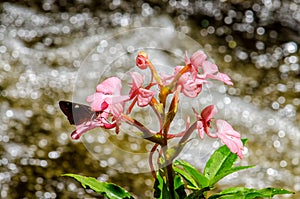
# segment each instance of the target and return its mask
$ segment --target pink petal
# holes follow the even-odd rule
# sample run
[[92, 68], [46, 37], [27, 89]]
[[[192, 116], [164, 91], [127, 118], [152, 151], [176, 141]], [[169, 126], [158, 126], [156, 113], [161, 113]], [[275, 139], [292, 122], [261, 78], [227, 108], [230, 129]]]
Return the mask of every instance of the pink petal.
[[201, 139], [204, 139], [204, 133], [205, 135], [204, 127], [202, 121], [197, 121], [197, 125], [198, 133]]
[[86, 98], [86, 100], [89, 104], [90, 102], [90, 106], [93, 111], [101, 111], [105, 110], [108, 106], [108, 105], [105, 101], [105, 99], [107, 95], [105, 95], [101, 93], [95, 93], [91, 95]]
[[217, 72], [218, 72], [218, 68], [217, 65], [212, 63], [213, 62], [208, 61], [204, 61], [202, 65], [203, 72], [205, 75], [209, 74], [213, 74]]
[[72, 132], [71, 136], [73, 140], [74, 139], [78, 139], [82, 136], [81, 135], [88, 131], [97, 127], [103, 126], [102, 125], [102, 124], [98, 122], [92, 121], [88, 121], [90, 122], [86, 122], [76, 126], [76, 130]]
[[137, 72], [131, 72], [130, 74], [132, 78], [132, 86], [137, 87], [137, 88], [141, 87], [144, 81], [145, 76]]
[[219, 72], [215, 75], [209, 74], [208, 73], [207, 78], [215, 79], [223, 82], [228, 85], [233, 85], [233, 83], [231, 81], [230, 77], [226, 74]]
[[121, 80], [119, 78], [115, 77], [111, 77], [105, 80], [97, 86], [96, 91], [100, 93], [112, 95], [112, 94], [119, 95], [120, 95], [122, 87]]
[[185, 51], [185, 64], [187, 65], [191, 64], [191, 61], [189, 57], [188, 56], [187, 51]]
[[132, 82], [131, 89], [129, 93], [131, 99], [136, 95], [138, 90], [142, 85], [144, 81], [145, 76], [141, 74], [140, 74], [137, 72], [131, 72], [130, 74], [132, 78]]
[[120, 117], [124, 110], [124, 103], [116, 103], [118, 104], [114, 104], [110, 106], [110, 111], [112, 114], [115, 120], [119, 120]]
[[197, 51], [191, 56], [190, 60], [192, 65], [194, 65], [196, 67], [200, 67], [204, 61], [205, 61], [207, 57], [205, 53], [202, 51]]
[[138, 106], [143, 107], [148, 105], [152, 99], [155, 93], [154, 91], [149, 90], [142, 88], [139, 89], [138, 102], [137, 101], [138, 105]]
[[105, 100], [105, 102], [109, 105], [108, 107], [110, 111], [117, 120], [121, 114], [121, 112], [122, 114], [124, 109], [125, 103], [125, 101], [129, 100], [129, 96], [124, 96], [118, 95], [120, 96], [115, 95], [113, 96], [107, 96]]
[[215, 106], [214, 105], [210, 105], [203, 109], [202, 113], [201, 111], [201, 116], [205, 122], [207, 122], [211, 120], [217, 112], [217, 110]]
[[222, 141], [228, 147], [232, 153], [236, 153], [242, 160], [242, 154], [243, 146], [242, 142], [240, 138], [240, 134], [232, 128], [232, 126], [225, 121], [223, 120], [217, 120], [216, 123], [217, 127], [217, 131], [216, 133], [217, 135]]
[[200, 92], [201, 92], [202, 88], [202, 84], [196, 84], [195, 81], [191, 80], [189, 80], [183, 84], [182, 88], [182, 92], [185, 96], [193, 98], [197, 97]]
[[226, 84], [229, 85], [233, 85], [233, 83], [232, 83], [230, 78], [227, 74], [221, 73], [220, 72], [217, 74], [217, 78], [222, 81]]

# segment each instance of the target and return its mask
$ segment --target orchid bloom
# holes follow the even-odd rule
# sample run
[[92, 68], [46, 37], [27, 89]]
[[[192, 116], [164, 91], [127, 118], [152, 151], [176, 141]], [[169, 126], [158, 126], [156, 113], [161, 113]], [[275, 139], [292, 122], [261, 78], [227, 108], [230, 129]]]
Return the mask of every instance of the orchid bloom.
[[91, 117], [90, 120], [81, 123], [77, 125], [75, 131], [72, 132], [71, 137], [74, 139], [80, 139], [81, 135], [88, 131], [98, 127], [101, 127], [106, 129], [110, 129], [118, 126], [118, 122], [119, 118], [123, 111], [125, 101], [129, 100], [129, 96], [121, 96], [121, 91], [122, 87], [120, 79], [116, 77], [112, 77], [105, 80], [97, 86], [96, 93], [92, 94], [93, 95], [88, 96], [86, 100], [90, 103], [91, 110], [94, 111], [96, 116]]
[[137, 57], [136, 58], [136, 64], [139, 68], [143, 70], [149, 67], [148, 54], [143, 51], [139, 52]]
[[144, 81], [145, 76], [135, 72], [130, 73], [130, 74], [132, 78], [132, 82], [131, 89], [129, 94], [130, 98], [131, 99], [137, 96], [137, 102], [138, 106], [143, 107], [148, 105], [151, 101], [155, 93], [155, 92], [141, 87]]
[[109, 129], [116, 127], [116, 133], [118, 133], [118, 124], [121, 118], [121, 114], [122, 114], [124, 110], [125, 102], [129, 100], [129, 96], [122, 96], [121, 93], [122, 85], [120, 79], [116, 77], [112, 77], [105, 80], [97, 86], [95, 93], [87, 97], [86, 101], [90, 104], [91, 109], [100, 115], [97, 116], [97, 124], [91, 123], [93, 125], [88, 129], [84, 131], [86, 131], [93, 127], [94, 128], [99, 126], [104, 128]]
[[210, 105], [208, 106], [202, 110], [201, 115], [200, 115], [193, 109], [194, 112], [197, 118], [197, 127], [200, 138], [203, 139], [204, 137], [204, 133], [211, 137], [216, 137], [210, 133], [208, 129], [209, 127], [210, 129], [211, 120], [217, 112], [217, 110], [214, 105]]
[[241, 160], [243, 156], [242, 155], [243, 145], [240, 134], [232, 128], [232, 126], [225, 121], [223, 120], [217, 120], [216, 122], [217, 130], [216, 134], [222, 141], [228, 147], [232, 153], [234, 153], [238, 155]]
[[190, 59], [188, 56], [186, 51], [185, 56], [185, 61], [186, 65], [191, 65], [191, 71], [193, 79], [195, 79], [197, 74], [198, 74], [198, 67], [201, 67], [203, 63], [206, 59], [207, 58], [206, 54], [202, 51], [196, 51], [191, 57]]
[[[181, 88], [180, 90], [185, 96], [193, 98], [197, 97], [200, 92], [201, 92], [202, 88], [202, 84], [206, 82], [203, 78], [199, 77], [193, 79], [190, 72], [185, 72], [187, 73], [182, 74], [180, 78], [178, 79], [177, 86], [181, 86]], [[175, 68], [174, 75], [161, 75], [163, 81], [166, 86], [170, 81], [172, 81], [174, 78], [179, 72], [183, 67], [184, 66], [176, 66]]]
[[[185, 61], [186, 65], [191, 65], [191, 71], [193, 79], [200, 78], [204, 79], [209, 78], [218, 80], [223, 82], [228, 85], [233, 85], [229, 76], [223, 73], [220, 73], [217, 65], [207, 60], [207, 55], [202, 51], [197, 51], [189, 58], [186, 52], [185, 57]], [[199, 66], [202, 70], [202, 74], [198, 74], [199, 68]]]
[[219, 72], [217, 65], [209, 61], [204, 61], [202, 65], [203, 74], [197, 76], [200, 76], [204, 78], [208, 78], [215, 79], [221, 81], [226, 84], [229, 85], [233, 85], [229, 76], [223, 73]]
[[89, 96], [88, 96], [86, 100], [90, 103], [90, 106], [93, 111], [100, 112], [105, 111], [110, 113], [115, 117], [113, 118], [117, 119], [123, 111], [125, 103], [125, 101], [129, 100], [129, 96], [122, 96], [121, 93], [122, 86], [121, 81], [118, 77], [112, 77], [105, 80], [100, 84], [97, 86], [96, 90], [97, 92]]
[[[200, 93], [202, 89], [202, 85], [204, 81], [203, 81], [200, 79], [194, 79], [194, 81], [191, 77], [191, 75], [188, 71], [187, 73], [184, 73], [179, 79], [177, 83], [177, 85], [180, 85], [181, 87], [181, 91], [185, 96], [193, 98], [197, 97], [199, 93]], [[178, 66], [176, 67], [175, 68], [175, 75], [183, 68], [182, 66]]]

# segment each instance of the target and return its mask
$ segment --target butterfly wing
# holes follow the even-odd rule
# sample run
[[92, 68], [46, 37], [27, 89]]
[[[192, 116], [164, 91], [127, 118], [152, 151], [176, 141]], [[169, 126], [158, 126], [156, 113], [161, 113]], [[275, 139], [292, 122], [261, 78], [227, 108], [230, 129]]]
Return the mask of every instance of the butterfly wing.
[[91, 110], [89, 106], [81, 104], [75, 103], [68, 101], [59, 101], [59, 104], [60, 108], [62, 111], [67, 117], [70, 123], [70, 124], [75, 125], [81, 124], [84, 122], [90, 121], [91, 120], [95, 118], [97, 114], [93, 111]]

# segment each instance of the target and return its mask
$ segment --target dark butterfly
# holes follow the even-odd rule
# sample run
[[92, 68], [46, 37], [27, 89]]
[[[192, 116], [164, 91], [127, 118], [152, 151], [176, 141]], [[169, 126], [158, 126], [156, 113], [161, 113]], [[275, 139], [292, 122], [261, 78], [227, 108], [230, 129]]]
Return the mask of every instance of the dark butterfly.
[[91, 120], [96, 119], [100, 112], [96, 112], [91, 110], [89, 106], [81, 104], [75, 103], [68, 101], [59, 101], [59, 104], [60, 108], [62, 111], [67, 117], [71, 125], [78, 125]]

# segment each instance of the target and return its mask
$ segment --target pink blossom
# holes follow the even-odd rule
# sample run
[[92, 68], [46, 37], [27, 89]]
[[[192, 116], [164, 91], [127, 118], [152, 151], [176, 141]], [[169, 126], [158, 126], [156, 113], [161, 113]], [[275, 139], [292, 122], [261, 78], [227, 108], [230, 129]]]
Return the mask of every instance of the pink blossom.
[[97, 127], [100, 127], [108, 129], [112, 128], [117, 127], [118, 123], [119, 117], [123, 111], [125, 101], [129, 99], [129, 97], [120, 95], [122, 87], [120, 79], [116, 77], [112, 77], [105, 80], [100, 84], [98, 85], [96, 90], [97, 92], [87, 97], [87, 103], [89, 101], [91, 110], [95, 112], [90, 118], [84, 118], [86, 120], [77, 125], [75, 131], [72, 132], [71, 137], [74, 139], [79, 139], [81, 135], [88, 131]]
[[242, 156], [243, 144], [241, 140], [240, 134], [232, 128], [232, 126], [225, 121], [223, 120], [217, 120], [216, 122], [217, 130], [216, 134], [222, 141], [228, 147], [232, 153], [234, 153], [238, 155], [241, 160], [242, 158]]
[[102, 111], [108, 108], [109, 105], [108, 102], [104, 101], [107, 99], [107, 95], [104, 95], [106, 94], [95, 92], [97, 93], [95, 93], [91, 95], [86, 98], [86, 101], [90, 103], [90, 106], [93, 111], [98, 112]]
[[[185, 96], [193, 98], [197, 97], [200, 92], [201, 92], [203, 83], [206, 82], [205, 80], [199, 77], [198, 79], [198, 77], [194, 79], [192, 77], [190, 72], [185, 72], [187, 73], [182, 74], [177, 83], [177, 86], [181, 86], [181, 91]], [[173, 77], [175, 77], [183, 67], [184, 66], [176, 66], [175, 69], [175, 73]]]
[[209, 127], [210, 129], [211, 121], [212, 119], [217, 112], [217, 110], [214, 105], [210, 105], [208, 106], [202, 110], [201, 115], [200, 115], [193, 109], [194, 112], [197, 118], [197, 127], [200, 138], [203, 139], [204, 137], [204, 133], [211, 137], [216, 137], [210, 133], [208, 129]]
[[200, 92], [201, 92], [202, 88], [203, 81], [201, 79], [197, 79], [194, 81], [190, 79], [188, 79], [187, 81], [177, 84], [182, 86], [181, 92], [185, 95], [185, 96], [193, 98], [197, 97]]
[[[193, 79], [200, 78], [204, 79], [209, 78], [218, 80], [223, 82], [228, 85], [233, 85], [229, 76], [223, 73], [220, 73], [218, 69], [218, 66], [210, 61], [206, 60], [207, 58], [206, 54], [202, 51], [197, 51], [189, 58], [186, 52], [185, 57], [185, 61], [186, 65], [191, 65], [191, 69], [192, 77]], [[199, 68], [199, 66], [202, 70], [202, 74], [198, 74]]]
[[129, 100], [129, 96], [123, 96], [121, 95], [121, 91], [122, 87], [120, 79], [116, 77], [112, 77], [105, 80], [100, 84], [98, 85], [96, 90], [97, 92], [87, 97], [87, 102], [90, 103], [90, 106], [92, 110], [98, 112], [102, 112], [104, 111], [112, 114], [115, 120], [116, 119], [117, 120], [120, 115], [123, 111], [125, 103], [125, 101]]
[[190, 59], [188, 56], [186, 51], [185, 56], [185, 61], [186, 65], [191, 65], [191, 71], [193, 79], [195, 79], [196, 75], [197, 75], [199, 70], [198, 67], [202, 67], [201, 66], [206, 59], [207, 58], [206, 54], [202, 51], [196, 51], [191, 57]]
[[132, 78], [132, 83], [130, 93], [129, 95], [131, 99], [137, 96], [137, 102], [138, 106], [143, 107], [148, 105], [151, 101], [155, 93], [155, 92], [148, 89], [143, 88], [142, 85], [144, 81], [144, 75], [142, 75], [136, 72], [135, 72], [130, 73], [130, 74]]
[[100, 93], [108, 95], [120, 95], [122, 87], [121, 80], [117, 77], [112, 77], [108, 78], [101, 83], [97, 85], [96, 90], [99, 94]]
[[148, 105], [151, 101], [155, 93], [156, 92], [147, 89], [141, 88], [139, 90], [138, 99], [137, 97], [138, 101], [137, 102], [138, 106], [143, 107]]
[[143, 70], [149, 67], [148, 54], [142, 51], [140, 52], [139, 52], [137, 57], [136, 58], [136, 64], [139, 68]]

